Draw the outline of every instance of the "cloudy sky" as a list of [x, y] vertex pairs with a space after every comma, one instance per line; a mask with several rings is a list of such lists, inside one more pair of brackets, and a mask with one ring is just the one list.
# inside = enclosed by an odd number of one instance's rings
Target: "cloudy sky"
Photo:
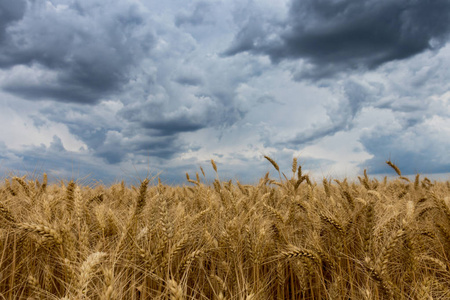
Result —
[[202, 165], [208, 175], [214, 175], [209, 160], [216, 160], [222, 180], [232, 178], [252, 184], [272, 168], [262, 156], [270, 155], [288, 175], [293, 157], [298, 157], [304, 169], [317, 177], [355, 177], [366, 167], [371, 175], [392, 173], [384, 162], [390, 158], [406, 174], [422, 173], [449, 176], [450, 165], [450, 0], [394, 0], [219, 0], [197, 1], [173, 0], [0, 0], [0, 173], [29, 174], [47, 172], [54, 178], [78, 178], [86, 176], [108, 183], [159, 173], [164, 182], [174, 184], [186, 182], [184, 172], [194, 174]]

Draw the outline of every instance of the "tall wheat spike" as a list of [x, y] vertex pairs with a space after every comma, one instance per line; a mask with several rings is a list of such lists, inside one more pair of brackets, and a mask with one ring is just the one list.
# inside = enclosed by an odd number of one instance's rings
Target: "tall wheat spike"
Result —
[[401, 173], [400, 169], [393, 163], [389, 160], [385, 162], [391, 167], [391, 168], [395, 170], [395, 172], [399, 175], [397, 176], [402, 176]]
[[279, 173], [280, 171], [278, 164], [271, 158], [265, 155], [264, 154], [264, 158], [266, 158], [273, 166]]
[[216, 173], [217, 173], [217, 166], [213, 159], [211, 159], [211, 163], [213, 168]]

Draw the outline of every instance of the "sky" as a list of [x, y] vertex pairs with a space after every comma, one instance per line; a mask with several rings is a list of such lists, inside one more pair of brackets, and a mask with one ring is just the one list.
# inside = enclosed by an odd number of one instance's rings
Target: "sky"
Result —
[[370, 175], [393, 174], [384, 161], [390, 159], [407, 175], [419, 173], [450, 178], [450, 0], [219, 0], [197, 1], [173, 0], [0, 0], [0, 174], [41, 174], [46, 171], [52, 179], [83, 178], [109, 183], [158, 175], [166, 184], [185, 184], [187, 171], [193, 178], [202, 166], [209, 179], [215, 176], [209, 160], [216, 162], [220, 179], [254, 183], [268, 171], [277, 179], [278, 175], [263, 155], [271, 156], [289, 178], [293, 156], [313, 178], [353, 178], [367, 169]]

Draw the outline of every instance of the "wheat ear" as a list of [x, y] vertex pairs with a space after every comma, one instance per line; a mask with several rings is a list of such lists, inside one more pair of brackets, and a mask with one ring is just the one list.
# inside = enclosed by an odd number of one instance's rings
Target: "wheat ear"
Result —
[[398, 175], [399, 176], [401, 176], [401, 172], [399, 168], [393, 163], [389, 160], [385, 162], [391, 167], [392, 168], [393, 168]]
[[374, 268], [366, 265], [366, 268], [369, 272], [370, 277], [375, 281], [382, 292], [388, 299], [393, 299], [393, 295], [394, 295], [391, 288], [391, 284], [385, 280], [383, 278], [378, 271]]
[[1, 216], [8, 221], [12, 223], [15, 223], [16, 221], [10, 210], [0, 202], [0, 216]]
[[273, 166], [279, 173], [280, 171], [278, 164], [271, 158], [265, 155], [264, 154], [264, 158], [266, 158]]
[[13, 180], [18, 182], [22, 187], [24, 191], [27, 196], [30, 196], [30, 190], [27, 184], [24, 179], [25, 179], [25, 175], [23, 178], [17, 177], [13, 177]]
[[216, 173], [217, 173], [217, 166], [213, 159], [211, 159], [211, 163], [213, 168]]
[[103, 294], [101, 298], [101, 300], [107, 300], [114, 299], [114, 291], [113, 287], [114, 279], [114, 272], [113, 268], [109, 268], [111, 269], [104, 269], [103, 272], [105, 279], [106, 288], [105, 289]]
[[91, 277], [91, 274], [94, 272], [95, 268], [107, 254], [103, 252], [95, 252], [88, 256], [81, 266], [80, 271], [80, 273], [78, 283], [78, 287], [80, 295], [80, 296], [84, 296], [86, 294], [89, 281]]
[[319, 265], [321, 264], [321, 260], [319, 256], [314, 252], [310, 250], [302, 249], [301, 249], [294, 246], [293, 245], [292, 250], [285, 251], [279, 254], [279, 257], [284, 259], [300, 257], [298, 258], [306, 258]]
[[146, 194], [148, 186], [149, 180], [147, 177], [141, 184], [139, 190], [139, 194], [136, 205], [133, 217], [135, 218], [139, 216], [143, 210], [144, 207], [146, 202]]
[[33, 232], [37, 233], [47, 240], [51, 240], [57, 244], [62, 244], [63, 240], [61, 235], [57, 232], [57, 230], [51, 227], [40, 224], [18, 223], [17, 226], [19, 228], [29, 232]]
[[183, 291], [181, 287], [175, 280], [171, 279], [167, 281], [167, 287], [170, 293], [170, 300], [180, 300], [184, 299], [183, 295]]

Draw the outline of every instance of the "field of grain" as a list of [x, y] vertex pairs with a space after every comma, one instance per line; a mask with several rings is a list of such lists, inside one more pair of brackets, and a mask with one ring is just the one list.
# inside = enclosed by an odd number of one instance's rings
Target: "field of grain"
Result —
[[236, 181], [222, 182], [215, 163], [211, 160], [217, 179], [207, 183], [202, 168], [200, 174], [188, 176], [186, 186], [169, 186], [159, 183], [157, 178], [144, 179], [138, 186], [127, 187], [124, 182], [110, 186], [85, 184], [75, 181], [48, 184], [45, 173], [40, 179], [9, 176], [0, 187], [0, 299], [237, 299], [241, 300], [278, 299], [450, 299], [450, 182], [433, 182], [418, 175], [410, 182], [391, 161], [386, 167], [399, 175], [392, 180], [377, 181], [364, 172], [357, 183], [328, 179], [315, 183], [304, 173], [294, 160], [288, 175], [283, 174], [275, 161], [266, 157], [275, 169], [272, 175], [267, 174], [256, 185], [243, 185]]

